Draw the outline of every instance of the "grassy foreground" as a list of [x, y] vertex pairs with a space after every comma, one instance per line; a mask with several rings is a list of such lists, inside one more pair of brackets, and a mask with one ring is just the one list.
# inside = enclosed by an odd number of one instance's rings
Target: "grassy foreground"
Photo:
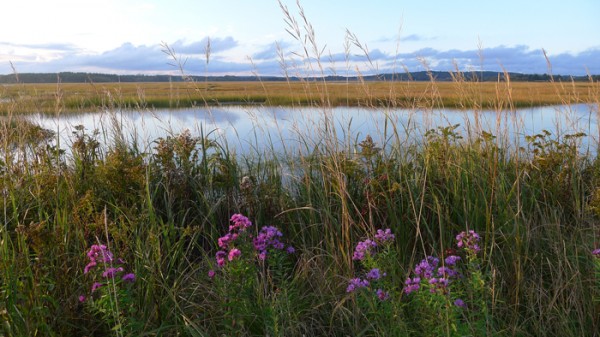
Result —
[[[58, 98], [63, 112], [88, 112], [98, 107], [153, 108], [178, 108], [232, 103], [239, 104], [249, 104], [297, 106], [320, 104], [327, 94], [327, 104], [331, 106], [397, 107], [412, 108], [442, 107], [451, 108], [493, 108], [498, 100], [505, 98], [507, 94], [496, 82], [466, 82], [457, 72], [457, 80], [453, 82], [321, 82], [220, 82], [198, 83], [183, 82], [161, 83], [43, 84], [20, 84], [4, 85], [0, 90], [0, 112], [6, 114], [39, 112], [56, 113]], [[511, 84], [510, 100], [515, 107], [525, 107], [562, 104], [590, 103], [597, 99], [600, 88], [597, 82], [582, 83], [519, 82]]]
[[[545, 336], [596, 336], [600, 328], [600, 259], [597, 249], [600, 235], [600, 162], [595, 154], [579, 148], [583, 135], [532, 134], [518, 148], [506, 140], [513, 136], [502, 130], [470, 130], [471, 138], [459, 133], [454, 125], [425, 131], [417, 138], [390, 120], [384, 131], [386, 144], [376, 144], [370, 136], [339, 141], [333, 124], [305, 132], [320, 132], [320, 143], [311, 143], [300, 130], [283, 155], [258, 146], [256, 152], [241, 155], [206, 134], [183, 133], [156, 140], [149, 148], [131, 141], [118, 127], [103, 128], [108, 136], [80, 128], [72, 135], [69, 152], [58, 149], [53, 134], [9, 115], [0, 126], [1, 147], [0, 316], [3, 336], [176, 336], [423, 336]], [[487, 87], [458, 82], [452, 84], [461, 99], [482, 106], [492, 103], [500, 118], [510, 115], [514, 90], [509, 82], [498, 82], [496, 101], [481, 100]], [[331, 101], [326, 94], [316, 104], [326, 115]], [[431, 109], [441, 99], [437, 90], [427, 98]], [[316, 90], [313, 83], [304, 83], [305, 91]], [[65, 100], [55, 98], [58, 111]]]
[[[0, 121], [0, 336], [599, 336], [600, 324], [600, 162], [597, 153], [581, 146], [585, 134], [538, 133], [515, 145], [520, 122], [513, 119], [515, 106], [593, 102], [600, 116], [598, 83], [511, 83], [508, 76], [495, 83], [468, 82], [458, 71], [453, 83], [328, 83], [311, 81], [276, 83], [202, 83], [126, 85], [14, 85], [1, 88], [3, 117]], [[380, 135], [367, 136], [348, 134], [340, 141], [335, 121], [328, 118], [311, 130], [296, 130], [294, 139], [256, 139], [255, 152], [241, 154], [213, 136], [212, 130], [176, 133], [148, 144], [139, 144], [116, 123], [96, 130], [75, 129], [66, 152], [58, 136], [18, 118], [21, 113], [43, 111], [58, 115], [66, 111], [137, 109], [213, 104], [216, 98], [219, 102], [308, 105], [321, 109], [326, 117], [334, 105], [403, 106], [425, 113], [442, 106], [492, 108], [500, 120], [512, 121], [511, 129], [486, 130], [471, 124], [464, 135], [455, 124], [428, 130], [398, 125], [386, 108], [373, 111], [387, 116]], [[311, 75], [324, 73], [311, 26], [303, 16], [296, 21], [282, 5], [290, 34], [307, 44], [305, 59], [316, 59]], [[282, 154], [273, 150], [275, 142], [286, 145]]]

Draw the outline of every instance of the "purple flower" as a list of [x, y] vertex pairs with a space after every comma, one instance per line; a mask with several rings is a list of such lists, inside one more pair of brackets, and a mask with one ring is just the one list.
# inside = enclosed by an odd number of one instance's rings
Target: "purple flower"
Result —
[[381, 290], [383, 289], [378, 289], [376, 292], [377, 296], [381, 301], [385, 301], [385, 300], [389, 299], [390, 296], [388, 292]]
[[87, 274], [90, 270], [91, 269], [97, 265], [96, 261], [94, 260], [90, 261], [84, 268], [84, 274]]
[[267, 249], [268, 245], [268, 243], [264, 235], [259, 234], [255, 239], [254, 237], [253, 243], [255, 250], [259, 251], [263, 251]]
[[282, 233], [275, 227], [271, 226], [266, 226], [261, 228], [261, 232], [265, 237], [268, 240], [273, 240], [277, 238], [278, 237], [282, 237]]
[[295, 248], [291, 246], [288, 246], [288, 248], [286, 250], [288, 254], [292, 254], [295, 253]]
[[349, 293], [350, 293], [356, 290], [357, 289], [369, 286], [369, 282], [367, 280], [363, 280], [359, 278], [353, 278], [355, 279], [351, 279], [347, 287], [346, 292]]
[[[271, 226], [262, 227], [258, 235], [253, 239], [253, 243], [255, 250], [259, 252], [259, 259], [263, 260], [266, 259], [267, 249], [271, 247], [278, 250], [283, 250], [286, 246], [278, 239], [284, 235], [275, 227]], [[288, 247], [288, 253], [290, 252], [290, 248], [294, 251], [294, 247]]]
[[480, 250], [478, 243], [480, 241], [480, 237], [474, 230], [470, 230], [467, 232], [464, 231], [456, 236], [457, 245], [459, 248], [463, 248], [470, 253], [477, 254]]
[[224, 236], [219, 238], [218, 241], [218, 246], [221, 248], [226, 249], [233, 238], [231, 233], [229, 233]]
[[466, 306], [465, 302], [461, 299], [457, 299], [454, 301], [454, 305], [457, 307], [464, 308], [466, 308]]
[[[90, 261], [84, 268], [84, 274], [89, 273], [94, 268], [100, 264], [105, 264], [105, 268], [101, 276], [104, 278], [115, 278], [120, 273], [124, 272], [123, 266], [113, 267], [112, 264], [121, 265], [126, 262], [120, 258], [116, 259], [106, 246], [101, 244], [97, 245], [95, 244], [90, 246], [89, 250], [86, 254]], [[99, 282], [94, 282], [91, 287], [91, 292], [94, 292], [107, 284]], [[131, 273], [123, 276], [122, 279], [125, 282], [134, 282], [135, 278], [135, 274]], [[84, 302], [87, 298], [83, 295], [79, 296], [79, 302]]]
[[224, 266], [226, 262], [226, 258], [227, 254], [225, 251], [218, 251], [216, 254], [216, 260], [219, 267], [223, 267]]
[[266, 260], [267, 256], [267, 252], [265, 251], [261, 251], [258, 255], [258, 259], [262, 261]]
[[367, 239], [367, 240], [359, 242], [358, 243], [355, 249], [353, 256], [353, 260], [362, 260], [365, 258], [365, 254], [370, 254], [372, 253], [372, 249], [376, 247], [377, 243], [369, 239]]
[[380, 271], [378, 268], [374, 268], [368, 272], [366, 276], [367, 279], [373, 280], [377, 280], [381, 278], [382, 276]]
[[445, 262], [446, 266], [454, 266], [456, 263], [457, 262], [461, 260], [461, 257], [459, 256], [454, 255], [450, 255], [445, 258]]
[[96, 282], [94, 283], [93, 284], [91, 290], [92, 294], [94, 292], [101, 287], [105, 285], [102, 283]]
[[594, 249], [592, 252], [592, 256], [593, 254], [596, 258], [600, 258], [600, 248], [596, 248], [598, 249]]
[[104, 245], [98, 245], [94, 244], [90, 246], [90, 250], [88, 251], [87, 255], [90, 259], [94, 259], [98, 257], [98, 252], [103, 251], [101, 250], [105, 250], [108, 248]]
[[421, 277], [421, 278], [425, 278], [427, 279], [432, 277], [434, 273], [434, 269], [436, 268], [439, 263], [439, 259], [435, 257], [431, 256], [426, 257], [428, 258], [422, 260], [420, 263], [415, 266], [415, 273]]
[[429, 280], [429, 284], [433, 286], [430, 290], [431, 293], [435, 293], [438, 289], [441, 293], [447, 293], [447, 288], [449, 283], [448, 279], [440, 277], [441, 278], [432, 278]]
[[211, 269], [211, 270], [208, 271], [208, 277], [212, 279], [212, 277], [213, 279], [215, 275], [215, 271]]
[[239, 249], [235, 248], [234, 248], [229, 251], [228, 258], [229, 261], [233, 261], [236, 258], [240, 256], [241, 256], [241, 251]]
[[458, 274], [458, 272], [457, 271], [453, 269], [448, 267], [443, 266], [438, 268], [437, 275], [441, 277], [448, 278], [453, 278], [457, 276]]
[[107, 278], [114, 278], [117, 272], [122, 272], [124, 269], [121, 267], [116, 268], [110, 267], [103, 272], [102, 277]]
[[237, 230], [242, 231], [252, 226], [252, 223], [248, 218], [241, 214], [234, 214], [230, 219], [230, 220], [233, 224], [234, 225], [230, 225], [229, 230], [232, 231]]
[[413, 292], [417, 291], [420, 289], [420, 285], [421, 279], [418, 277], [416, 277], [412, 279], [411, 278], [407, 278], [405, 282], [405, 286], [404, 290], [405, 294], [409, 294]]
[[390, 242], [394, 240], [395, 239], [395, 235], [390, 232], [392, 231], [388, 228], [389, 229], [385, 229], [385, 231], [380, 229], [377, 230], [377, 234], [374, 237], [378, 242], [383, 243]]
[[103, 245], [95, 245], [95, 244], [90, 247], [90, 249], [87, 254], [88, 258], [92, 261], [104, 262], [104, 263], [113, 261], [113, 254], [108, 250], [107, 246]]
[[125, 274], [122, 278], [123, 281], [126, 282], [133, 283], [135, 281], [136, 277], [134, 273], [127, 273], [129, 274]]

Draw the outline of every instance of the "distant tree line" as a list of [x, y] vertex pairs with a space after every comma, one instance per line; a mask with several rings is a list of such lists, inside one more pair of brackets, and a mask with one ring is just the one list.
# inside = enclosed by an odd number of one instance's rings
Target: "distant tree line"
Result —
[[[275, 76], [234, 76], [230, 75], [220, 76], [182, 76], [160, 75], [124, 75], [93, 73], [65, 72], [58, 73], [29, 73], [0, 75], [0, 84], [29, 83], [107, 83], [156, 82], [209, 81], [221, 82], [232, 81], [298, 81], [301, 79], [296, 77], [287, 78]], [[368, 81], [428, 81], [432, 80], [439, 81], [454, 81], [459, 75], [466, 81], [502, 81], [506, 77], [504, 73], [488, 71], [478, 72], [457, 73], [437, 71], [429, 72], [421, 71], [412, 73], [392, 73], [364, 76], [361, 80]], [[574, 76], [539, 74], [508, 73], [512, 81], [542, 82], [555, 81], [590, 81], [590, 77], [594, 81], [600, 80], [600, 75], [584, 76]], [[358, 77], [332, 76], [326, 76], [325, 81], [351, 81], [358, 80]], [[322, 80], [321, 76], [311, 78], [302, 78], [302, 80]]]

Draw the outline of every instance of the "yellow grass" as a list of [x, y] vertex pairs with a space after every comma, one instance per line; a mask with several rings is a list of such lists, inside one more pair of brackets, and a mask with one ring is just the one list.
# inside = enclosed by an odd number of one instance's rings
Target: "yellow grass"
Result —
[[313, 104], [322, 105], [377, 106], [386, 105], [415, 108], [447, 107], [456, 108], [496, 108], [500, 105], [517, 107], [594, 102], [600, 91], [600, 84], [591, 82], [563, 83], [520, 82], [508, 83], [504, 81], [476, 83], [457, 80], [453, 82], [314, 82], [205, 82], [147, 83], [55, 84], [25, 84], [3, 85], [0, 89], [0, 113], [63, 112], [90, 111], [101, 108], [122, 107], [131, 108], [172, 108], [218, 104], [306, 105]]

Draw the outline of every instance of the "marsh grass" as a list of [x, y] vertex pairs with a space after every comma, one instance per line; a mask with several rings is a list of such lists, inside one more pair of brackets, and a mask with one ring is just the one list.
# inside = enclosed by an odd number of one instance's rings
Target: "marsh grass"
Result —
[[[19, 84], [4, 85], [0, 99], [0, 112], [5, 115], [11, 112], [20, 114], [35, 113], [55, 114], [57, 87], [62, 93], [62, 111], [72, 113], [93, 111], [99, 107], [118, 107], [127, 109], [162, 108], [181, 108], [210, 105], [229, 104], [255, 104], [273, 106], [302, 106], [321, 105], [324, 92], [329, 106], [363, 106], [413, 108], [426, 108], [430, 106], [432, 84], [427, 82], [409, 82], [333, 81], [325, 83], [317, 79], [271, 82], [206, 82], [191, 83], [187, 82], [157, 83], [99, 83]], [[513, 107], [524, 107], [595, 102], [598, 86], [596, 82], [577, 82], [558, 84], [543, 82], [511, 82], [512, 101]], [[439, 104], [447, 108], [494, 108], [497, 101], [497, 82], [472, 82], [468, 77], [450, 82], [436, 82], [434, 95]], [[468, 96], [477, 93], [477, 98]]]
[[[86, 248], [105, 237], [137, 276], [127, 308], [132, 323], [129, 335], [161, 335], [212, 336], [225, 334], [265, 336], [384, 336], [395, 329], [382, 321], [369, 321], [372, 314], [344, 292], [348, 281], [356, 272], [351, 255], [357, 241], [378, 229], [389, 228], [396, 234], [393, 278], [399, 290], [414, 264], [428, 255], [442, 255], [458, 232], [472, 228], [482, 235], [481, 272], [489, 277], [483, 300], [490, 305], [481, 330], [492, 336], [597, 336], [600, 329], [597, 282], [591, 250], [599, 243], [600, 165], [595, 154], [580, 148], [583, 135], [539, 133], [519, 141], [519, 122], [512, 113], [520, 105], [599, 102], [598, 83], [512, 83], [508, 74], [494, 83], [473, 82], [457, 69], [452, 83], [380, 82], [334, 83], [312, 78], [326, 73], [328, 65], [314, 31], [300, 6], [297, 17], [282, 5], [289, 32], [301, 45], [297, 55], [281, 55], [283, 72], [301, 79], [297, 82], [218, 83], [194, 82], [155, 84], [18, 85], [3, 88], [6, 115], [0, 124], [2, 201], [0, 243], [0, 317], [4, 336], [123, 335], [125, 330], [112, 331], [109, 324], [79, 303], [76, 297], [88, 287], [83, 275]], [[95, 130], [76, 129], [65, 152], [59, 144], [59, 137], [17, 118], [22, 111], [47, 111], [59, 117], [72, 109], [149, 110], [153, 107], [210, 106], [215, 100], [278, 105], [309, 105], [322, 111], [325, 121], [293, 125], [293, 140], [263, 134], [257, 119], [254, 152], [239, 154], [207, 129], [170, 135], [149, 144], [139, 144], [116, 123]], [[297, 249], [289, 278], [282, 284], [260, 272], [247, 274], [249, 287], [240, 294], [237, 320], [224, 320], [224, 294], [206, 274], [213, 267], [218, 237], [227, 230], [231, 213], [244, 213], [258, 226], [275, 225]], [[422, 127], [399, 125], [390, 108], [400, 106], [431, 116], [435, 108], [452, 106], [496, 111], [497, 125], [489, 131], [476, 121], [463, 132], [458, 126]], [[377, 108], [386, 117], [377, 135], [338, 134], [330, 110], [339, 103]], [[369, 52], [350, 32], [345, 53]], [[283, 152], [274, 151], [274, 142], [283, 143]], [[516, 131], [510, 131], [501, 121], [509, 121]], [[258, 146], [260, 137], [268, 138], [265, 147]], [[406, 311], [406, 326], [414, 326]], [[427, 333], [409, 330], [415, 337]]]

